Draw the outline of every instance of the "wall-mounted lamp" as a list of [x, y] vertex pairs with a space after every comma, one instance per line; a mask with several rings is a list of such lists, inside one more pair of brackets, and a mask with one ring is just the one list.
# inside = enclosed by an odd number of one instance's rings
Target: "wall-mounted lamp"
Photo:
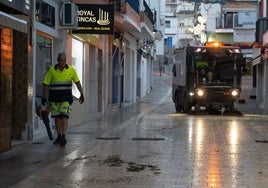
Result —
[[163, 39], [163, 35], [161, 31], [159, 30], [154, 29], [153, 31], [154, 39], [155, 41], [159, 41]]
[[155, 50], [154, 41], [152, 40], [144, 40], [139, 49], [140, 52], [143, 52], [149, 54], [153, 54], [154, 50]]
[[117, 38], [116, 37], [113, 41], [113, 45], [117, 47], [120, 47], [120, 40]]
[[112, 42], [114, 46], [119, 47], [123, 44], [121, 44], [122, 42], [122, 34], [118, 32], [115, 32], [113, 41]]

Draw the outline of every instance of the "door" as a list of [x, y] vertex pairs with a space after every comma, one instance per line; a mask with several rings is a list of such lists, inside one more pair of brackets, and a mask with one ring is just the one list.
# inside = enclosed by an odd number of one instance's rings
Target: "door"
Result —
[[[35, 102], [36, 108], [41, 105], [41, 100], [43, 93], [43, 85], [42, 83], [46, 73], [52, 64], [52, 38], [51, 38], [40, 33], [38, 33], [36, 37], [36, 72], [35, 76], [36, 80], [35, 87], [36, 88], [35, 93]], [[40, 136], [38, 135], [42, 135], [46, 134], [46, 131], [43, 120], [39, 117], [38, 117], [36, 113], [33, 129], [33, 136], [38, 138]], [[52, 121], [50, 121], [52, 127]]]

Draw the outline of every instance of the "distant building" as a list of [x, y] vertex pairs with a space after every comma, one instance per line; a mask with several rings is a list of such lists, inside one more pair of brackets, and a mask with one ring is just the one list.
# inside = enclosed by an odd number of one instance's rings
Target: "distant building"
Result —
[[[202, 1], [166, 0], [165, 27], [165, 33], [164, 37], [165, 43], [165, 55], [169, 60], [173, 52], [173, 49], [187, 45], [203, 45], [207, 42], [216, 41], [220, 41], [230, 45], [236, 45], [241, 46], [244, 54], [250, 61], [252, 58], [252, 44], [255, 40], [255, 24], [258, 14], [258, 0], [246, 1], [231, 1], [212, 0], [204, 2]], [[168, 40], [173, 40], [171, 45]]]

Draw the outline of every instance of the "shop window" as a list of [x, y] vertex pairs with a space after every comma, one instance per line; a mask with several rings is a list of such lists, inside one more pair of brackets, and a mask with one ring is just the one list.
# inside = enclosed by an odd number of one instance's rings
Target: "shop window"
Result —
[[36, 52], [36, 96], [39, 98], [41, 98], [42, 94], [43, 85], [42, 83], [46, 73], [51, 65], [52, 65], [52, 60], [51, 49], [52, 39], [44, 36], [42, 35], [37, 34], [36, 41], [37, 39]]
[[[84, 55], [84, 47], [83, 42], [80, 41], [75, 39], [72, 39], [72, 65], [76, 70], [82, 86], [83, 86], [84, 81], [84, 77], [83, 73], [84, 67], [83, 68], [84, 63], [83, 59]], [[76, 86], [73, 83], [73, 95], [77, 98], [81, 97], [80, 96], [80, 93]]]

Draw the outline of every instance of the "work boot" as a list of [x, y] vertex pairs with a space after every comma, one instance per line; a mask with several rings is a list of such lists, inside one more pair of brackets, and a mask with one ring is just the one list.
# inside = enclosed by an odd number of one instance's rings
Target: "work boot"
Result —
[[54, 145], [58, 145], [61, 144], [62, 136], [60, 135], [59, 134], [57, 138], [53, 143]]
[[64, 137], [61, 138], [60, 146], [63, 147], [64, 147], [67, 142], [66, 138]]

